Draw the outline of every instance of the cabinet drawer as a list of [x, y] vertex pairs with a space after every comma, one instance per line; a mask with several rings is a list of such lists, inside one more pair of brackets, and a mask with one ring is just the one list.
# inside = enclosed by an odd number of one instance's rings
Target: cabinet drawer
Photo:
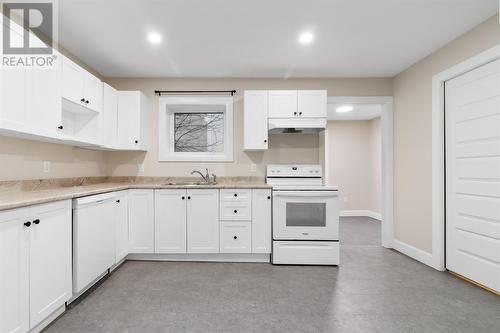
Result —
[[246, 202], [250, 203], [251, 199], [251, 189], [222, 189], [224, 190], [220, 190], [220, 201], [223, 202]]
[[220, 220], [230, 220], [247, 221], [251, 221], [251, 204], [248, 202], [236, 202], [232, 203], [222, 202], [220, 204]]
[[220, 228], [220, 253], [251, 253], [251, 222], [222, 222]]

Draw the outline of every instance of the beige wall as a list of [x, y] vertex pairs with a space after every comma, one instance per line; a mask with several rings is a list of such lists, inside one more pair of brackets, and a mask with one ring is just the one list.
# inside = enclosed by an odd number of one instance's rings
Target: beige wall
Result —
[[380, 184], [381, 173], [380, 164], [380, 122], [378, 118], [372, 120], [358, 121], [328, 121], [329, 156], [329, 171], [330, 175], [329, 179], [330, 185], [339, 186], [340, 194], [340, 210], [369, 210], [376, 213], [381, 213], [380, 202], [381, 189]]
[[396, 239], [428, 252], [432, 252], [431, 198], [432, 194], [431, 183], [432, 179], [431, 168], [431, 109], [432, 95], [431, 84], [432, 76], [448, 68], [500, 43], [500, 24], [496, 15], [475, 28], [404, 71], [394, 78], [394, 177], [394, 231]]
[[[391, 95], [392, 90], [391, 79], [240, 79], [159, 79], [151, 78], [139, 79], [109, 78], [104, 80], [119, 90], [141, 90], [146, 94], [149, 100], [150, 110], [149, 138], [150, 148], [147, 153], [114, 152], [108, 155], [109, 167], [109, 174], [114, 176], [129, 175], [162, 176], [187, 176], [191, 170], [208, 167], [219, 176], [264, 176], [265, 166], [271, 163], [318, 163], [318, 135], [274, 135], [269, 138], [270, 149], [264, 152], [246, 152], [242, 150], [243, 140], [243, 104], [242, 95], [244, 90], [251, 89], [328, 89], [328, 96], [342, 96]], [[234, 162], [223, 163], [219, 162], [205, 162], [201, 163], [183, 162], [158, 162], [158, 97], [154, 95], [154, 89], [189, 90], [221, 90], [236, 89], [234, 109]], [[145, 167], [144, 173], [137, 173], [137, 163], [144, 163]], [[257, 173], [250, 172], [250, 163], [257, 164]]]

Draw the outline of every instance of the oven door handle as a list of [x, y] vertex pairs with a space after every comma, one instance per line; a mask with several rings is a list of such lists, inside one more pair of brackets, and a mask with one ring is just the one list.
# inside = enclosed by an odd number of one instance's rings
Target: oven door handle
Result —
[[328, 198], [333, 197], [337, 197], [339, 192], [335, 191], [281, 191], [283, 192], [277, 191], [273, 191], [273, 196], [276, 197], [313, 197], [317, 198], [318, 197], [324, 197]]

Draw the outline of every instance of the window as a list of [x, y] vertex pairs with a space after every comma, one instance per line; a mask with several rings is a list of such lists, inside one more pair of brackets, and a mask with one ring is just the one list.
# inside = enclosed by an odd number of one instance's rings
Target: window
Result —
[[232, 109], [233, 101], [232, 97], [192, 96], [180, 97], [160, 97], [159, 108], [159, 161], [232, 161], [233, 156], [232, 117]]

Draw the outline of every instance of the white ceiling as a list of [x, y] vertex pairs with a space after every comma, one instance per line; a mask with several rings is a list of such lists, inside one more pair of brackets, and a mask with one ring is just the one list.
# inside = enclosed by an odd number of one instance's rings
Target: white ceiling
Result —
[[[251, 0], [60, 0], [59, 38], [62, 45], [105, 76], [130, 77], [365, 77], [391, 77], [498, 12], [499, 0]], [[311, 45], [305, 46], [297, 44], [298, 34], [309, 30], [316, 37]], [[163, 42], [159, 45], [150, 45], [145, 37], [150, 30], [162, 34]]]
[[340, 113], [336, 112], [336, 107], [347, 105], [345, 104], [330, 104], [330, 102], [327, 106], [327, 116], [328, 120], [370, 120], [381, 116], [382, 106], [379, 104], [348, 104], [354, 107], [352, 111], [344, 113]]

